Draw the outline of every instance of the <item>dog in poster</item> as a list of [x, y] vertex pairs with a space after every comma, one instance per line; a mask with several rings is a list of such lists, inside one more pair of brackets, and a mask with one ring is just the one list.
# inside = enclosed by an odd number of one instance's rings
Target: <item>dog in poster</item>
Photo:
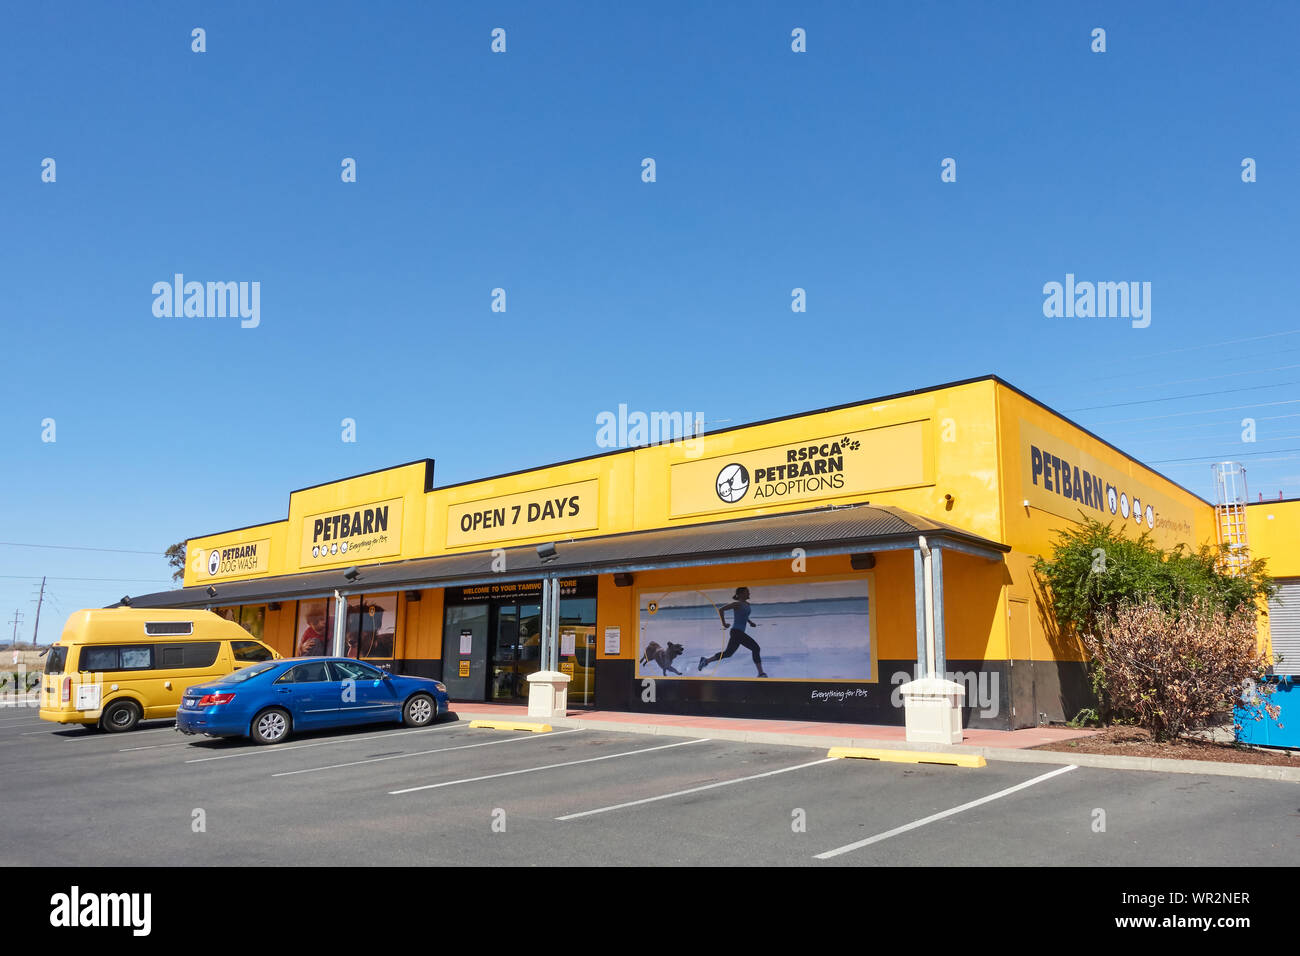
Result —
[[646, 646], [645, 651], [639, 664], [644, 665], [651, 661], [659, 665], [665, 676], [670, 672], [682, 676], [680, 671], [672, 666], [673, 661], [684, 652], [684, 646], [670, 641], [665, 648], [657, 642], [653, 641]]

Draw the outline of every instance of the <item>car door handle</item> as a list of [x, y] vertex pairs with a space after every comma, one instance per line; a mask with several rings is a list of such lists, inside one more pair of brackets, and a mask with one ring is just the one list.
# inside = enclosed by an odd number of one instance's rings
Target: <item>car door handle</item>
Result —
[[292, 693], [290, 688], [277, 688], [277, 693], [284, 694]]

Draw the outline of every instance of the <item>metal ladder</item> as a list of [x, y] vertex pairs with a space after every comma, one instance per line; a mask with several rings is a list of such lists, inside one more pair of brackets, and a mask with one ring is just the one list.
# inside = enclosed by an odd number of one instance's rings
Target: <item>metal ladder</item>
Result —
[[1216, 487], [1216, 521], [1220, 543], [1229, 547], [1222, 560], [1224, 569], [1229, 574], [1241, 574], [1250, 561], [1246, 510], [1248, 498], [1244, 466], [1237, 462], [1221, 462], [1211, 465]]

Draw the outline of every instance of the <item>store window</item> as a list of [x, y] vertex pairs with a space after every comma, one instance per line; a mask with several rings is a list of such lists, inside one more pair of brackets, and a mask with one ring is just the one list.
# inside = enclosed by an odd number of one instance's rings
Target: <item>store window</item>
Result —
[[397, 613], [397, 593], [352, 596], [347, 599], [347, 623], [344, 656], [363, 659], [390, 660], [394, 657]]
[[239, 607], [221, 607], [212, 609], [218, 616], [228, 621], [238, 623], [239, 619]]
[[241, 607], [238, 622], [253, 638], [259, 640], [263, 638], [266, 610], [266, 605], [256, 605]]
[[297, 621], [294, 656], [327, 656], [331, 652], [330, 639], [333, 632], [333, 600], [327, 598], [299, 601]]

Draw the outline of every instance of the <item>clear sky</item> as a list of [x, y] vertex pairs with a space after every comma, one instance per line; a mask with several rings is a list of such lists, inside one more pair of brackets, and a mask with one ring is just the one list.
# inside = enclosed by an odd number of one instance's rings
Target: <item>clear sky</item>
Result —
[[[161, 550], [184, 537], [283, 517], [291, 488], [432, 456], [438, 485], [597, 452], [596, 415], [617, 409], [697, 411], [716, 428], [994, 372], [1208, 498], [1211, 460], [1244, 460], [1252, 493], [1300, 495], [1300, 207], [1300, 7], [1297, 3], [543, 3], [133, 2], [6, 3], [0, 10], [0, 258], [5, 365], [0, 394], [0, 624], [20, 609], [28, 637], [40, 575], [51, 576], [40, 636], [49, 641], [69, 611], [168, 586]], [[260, 282], [259, 320], [155, 316], [153, 285], [178, 273], [193, 281]], [[1149, 326], [1122, 318], [1045, 318], [1043, 285], [1076, 280], [1151, 283]], [[1242, 443], [1242, 418], [1256, 418], [1256, 442]], [[791, 312], [792, 289], [806, 289], [806, 313]], [[944, 158], [956, 160], [956, 182], [940, 181]], [[506, 52], [491, 51], [493, 28], [506, 30]], [[791, 51], [793, 29], [806, 30], [806, 53]], [[493, 288], [506, 290], [506, 312], [491, 311]], [[341, 441], [343, 418], [356, 420], [356, 442]], [[356, 160], [356, 182], [341, 181], [343, 159]], [[1242, 182], [1244, 158], [1255, 159], [1257, 182]], [[193, 52], [193, 28], [205, 29], [206, 52]], [[642, 181], [644, 158], [654, 158], [656, 182]], [[1096, 27], [1105, 28], [1105, 53], [1092, 52]]]

